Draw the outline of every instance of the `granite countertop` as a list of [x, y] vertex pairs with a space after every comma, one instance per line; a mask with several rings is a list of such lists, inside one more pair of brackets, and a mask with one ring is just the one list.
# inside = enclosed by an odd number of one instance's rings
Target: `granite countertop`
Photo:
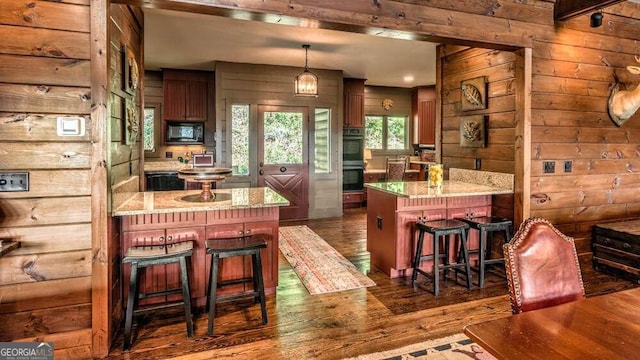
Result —
[[[364, 172], [366, 174], [386, 174], [386, 170], [384, 169], [378, 169], [373, 168], [369, 169], [365, 169]], [[420, 171], [416, 169], [406, 169], [405, 172], [408, 173], [417, 173]]]
[[226, 210], [244, 208], [257, 208], [285, 206], [289, 205], [289, 201], [278, 193], [267, 187], [259, 187], [255, 188], [240, 188], [211, 190], [216, 196], [216, 201], [202, 202], [183, 201], [183, 197], [197, 198], [201, 190], [179, 191], [163, 191], [134, 193], [128, 200], [113, 210], [113, 216], [138, 215], [142, 214], [196, 211]]
[[176, 172], [180, 169], [189, 166], [176, 160], [172, 160], [170, 161], [145, 161], [144, 166], [144, 172]]
[[365, 183], [364, 186], [368, 188], [377, 190], [400, 197], [413, 198], [446, 197], [464, 196], [487, 195], [510, 194], [514, 193], [514, 175], [500, 173], [451, 168], [449, 171], [449, 180], [444, 180], [442, 188], [430, 188], [427, 181], [395, 182], [373, 183]]

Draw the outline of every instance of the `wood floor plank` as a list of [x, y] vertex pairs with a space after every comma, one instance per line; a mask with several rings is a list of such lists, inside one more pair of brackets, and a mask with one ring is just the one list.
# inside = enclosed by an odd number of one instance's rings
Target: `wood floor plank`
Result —
[[[187, 339], [183, 313], [178, 309], [139, 318], [132, 349], [128, 352], [122, 352], [122, 334], [120, 333], [110, 354], [109, 359], [181, 359], [185, 360], [206, 359], [337, 359], [386, 350], [461, 332], [464, 325], [511, 315], [506, 282], [500, 270], [492, 270], [487, 274], [485, 288], [467, 290], [462, 281], [457, 284], [452, 278], [442, 283], [440, 295], [436, 297], [431, 293], [432, 283], [423, 277], [416, 291], [408, 279], [391, 279], [381, 272], [370, 267], [366, 243], [366, 211], [362, 209], [348, 209], [342, 218], [281, 222], [281, 226], [306, 224], [374, 281], [377, 286], [321, 295], [310, 295], [283, 256], [279, 254], [279, 285], [275, 295], [267, 296], [269, 324], [262, 326], [259, 303], [243, 302], [218, 305], [214, 337], [206, 334], [207, 318], [201, 309], [195, 316], [195, 337]], [[635, 283], [619, 279], [593, 271], [590, 257], [583, 257], [581, 263], [586, 291], [589, 296], [635, 287]]]

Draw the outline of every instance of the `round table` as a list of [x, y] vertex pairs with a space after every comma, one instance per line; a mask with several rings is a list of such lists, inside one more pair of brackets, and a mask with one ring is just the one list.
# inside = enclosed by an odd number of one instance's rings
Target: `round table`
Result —
[[232, 169], [228, 168], [212, 167], [194, 167], [192, 168], [185, 168], [178, 170], [178, 176], [179, 178], [189, 182], [197, 182], [202, 184], [202, 191], [197, 199], [202, 202], [206, 202], [215, 200], [215, 195], [211, 191], [211, 184], [218, 181], [224, 181], [226, 177], [232, 173]]

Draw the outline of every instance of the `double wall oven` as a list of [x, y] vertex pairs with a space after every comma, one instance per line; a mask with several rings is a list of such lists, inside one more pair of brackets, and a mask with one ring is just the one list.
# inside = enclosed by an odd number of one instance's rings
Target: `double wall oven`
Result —
[[359, 191], [363, 190], [364, 176], [364, 128], [345, 128], [343, 131], [343, 191]]

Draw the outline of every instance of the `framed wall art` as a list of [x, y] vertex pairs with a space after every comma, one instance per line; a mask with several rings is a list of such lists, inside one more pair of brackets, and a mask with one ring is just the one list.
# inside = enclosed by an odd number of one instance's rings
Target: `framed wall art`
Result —
[[125, 92], [131, 95], [135, 95], [135, 93], [138, 87], [140, 74], [135, 54], [125, 43], [122, 47], [122, 51], [123, 65], [122, 64], [123, 81], [122, 85]]
[[467, 116], [461, 117], [460, 124], [460, 147], [466, 147], [477, 148], [486, 146], [486, 126], [488, 115], [474, 115], [472, 116]]
[[137, 139], [140, 128], [139, 114], [138, 110], [134, 101], [125, 98], [124, 121], [124, 141], [125, 145], [134, 145]]
[[486, 76], [483, 76], [475, 78], [461, 81], [461, 110], [464, 111], [487, 109], [487, 80]]

